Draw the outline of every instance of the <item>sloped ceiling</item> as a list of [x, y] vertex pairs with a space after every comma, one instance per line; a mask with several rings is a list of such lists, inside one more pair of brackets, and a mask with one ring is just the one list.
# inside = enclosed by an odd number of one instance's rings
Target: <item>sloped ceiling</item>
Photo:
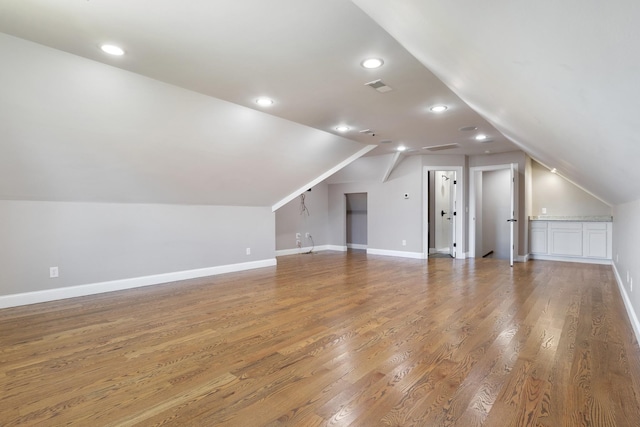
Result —
[[610, 204], [617, 204], [640, 199], [640, 140], [637, 127], [640, 104], [640, 2], [627, 0], [613, 2], [583, 1], [553, 1], [515, 2], [507, 0], [480, 2], [473, 0], [442, 1], [438, 0], [352, 0], [358, 5], [459, 96], [511, 140], [548, 167], [556, 167], [560, 173]]
[[[517, 148], [450, 90], [403, 47], [353, 3], [345, 0], [215, 0], [207, 1], [151, 0], [4, 0], [0, 2], [0, 29], [3, 33], [0, 110], [0, 197], [21, 199], [252, 205], [274, 205], [367, 147], [375, 144], [373, 155], [394, 152], [401, 144], [414, 153], [422, 153], [422, 147], [455, 143], [449, 154], [476, 154], [512, 151]], [[105, 42], [120, 44], [127, 53], [121, 57], [106, 56], [98, 47]], [[366, 70], [359, 63], [370, 56], [383, 58], [386, 64], [378, 70]], [[394, 90], [383, 95], [364, 84], [381, 78]], [[460, 132], [461, 126], [472, 126], [489, 137], [485, 144], [474, 140], [474, 132]], [[257, 106], [254, 99], [265, 94], [276, 101], [268, 110]], [[447, 104], [447, 113], [435, 114], [428, 109], [435, 104]], [[345, 124], [351, 129], [341, 135], [335, 127]]]

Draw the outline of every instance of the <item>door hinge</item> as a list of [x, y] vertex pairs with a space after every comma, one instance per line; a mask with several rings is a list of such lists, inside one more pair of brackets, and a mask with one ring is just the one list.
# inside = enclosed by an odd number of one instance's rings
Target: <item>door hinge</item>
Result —
[[454, 210], [453, 215], [456, 216], [457, 214], [456, 210], [455, 212]]
[[457, 184], [457, 180], [454, 180], [453, 183], [454, 185]]
[[454, 248], [458, 246], [457, 245], [456, 243], [453, 243], [453, 246]]

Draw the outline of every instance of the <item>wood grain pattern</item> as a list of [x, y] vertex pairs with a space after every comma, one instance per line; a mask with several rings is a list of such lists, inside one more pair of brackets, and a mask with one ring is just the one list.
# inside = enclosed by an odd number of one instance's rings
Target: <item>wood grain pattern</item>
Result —
[[640, 352], [609, 266], [534, 261], [509, 267], [504, 261], [491, 259], [468, 260], [434, 259], [426, 261], [370, 256], [358, 251], [350, 253], [322, 253], [279, 258], [277, 267], [23, 307], [0, 310], [0, 425], [5, 426], [161, 426], [498, 426], [640, 426]]

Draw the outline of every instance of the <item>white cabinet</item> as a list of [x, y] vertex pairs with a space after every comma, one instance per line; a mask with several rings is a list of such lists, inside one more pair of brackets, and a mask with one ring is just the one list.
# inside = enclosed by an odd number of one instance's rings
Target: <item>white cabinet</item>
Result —
[[594, 263], [608, 263], [611, 259], [612, 247], [611, 243], [612, 227], [612, 222], [549, 221], [534, 220], [530, 222], [530, 250], [532, 258], [539, 259]]
[[549, 222], [549, 255], [570, 256], [583, 256], [583, 246], [582, 242], [583, 232], [583, 223], [558, 221], [560, 222]]
[[548, 223], [545, 221], [532, 221], [531, 224], [530, 243], [531, 241], [531, 253], [536, 254], [545, 254], [548, 252], [547, 243], [547, 228]]

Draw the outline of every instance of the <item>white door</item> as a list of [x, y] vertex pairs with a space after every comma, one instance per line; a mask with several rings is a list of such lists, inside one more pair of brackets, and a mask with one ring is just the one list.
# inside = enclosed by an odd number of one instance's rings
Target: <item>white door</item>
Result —
[[510, 254], [510, 266], [513, 267], [514, 257], [514, 226], [517, 221], [515, 214], [515, 173], [514, 166], [513, 162], [510, 166], [510, 218], [506, 220], [509, 224], [510, 230], [510, 246], [509, 250]]
[[457, 214], [456, 209], [456, 191], [457, 179], [456, 172], [452, 170], [451, 174], [450, 185], [450, 205], [449, 214], [451, 225], [450, 229], [451, 233], [451, 238], [450, 255], [454, 258], [456, 258], [457, 249], [456, 236], [456, 218]]

